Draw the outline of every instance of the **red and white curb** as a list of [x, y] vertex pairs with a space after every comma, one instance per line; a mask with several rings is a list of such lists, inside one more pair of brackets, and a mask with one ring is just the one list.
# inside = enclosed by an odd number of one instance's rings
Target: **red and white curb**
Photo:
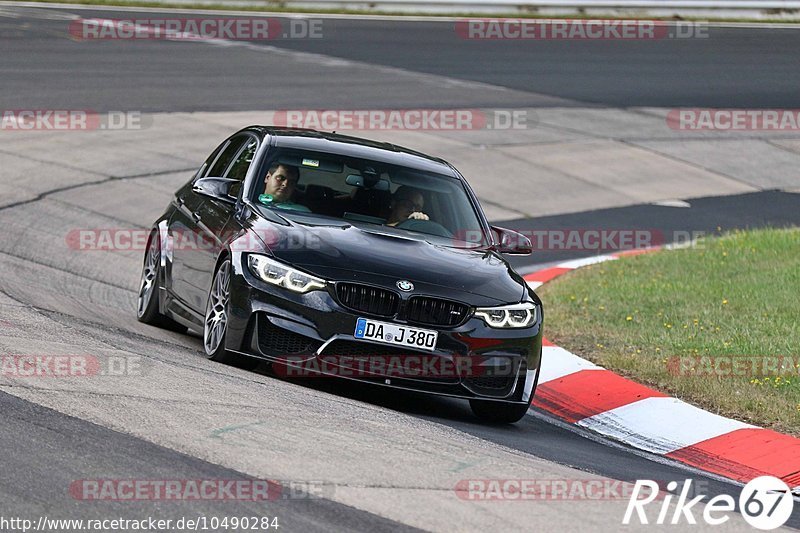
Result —
[[[622, 377], [545, 340], [540, 378], [533, 405], [563, 420], [642, 450], [685, 463], [701, 470], [743, 482], [764, 475], [776, 476], [794, 488], [794, 494], [800, 493], [800, 439], [717, 415]], [[558, 276], [580, 267], [656, 250], [656, 248], [624, 252], [564, 262], [524, 276], [528, 284], [535, 289]]]

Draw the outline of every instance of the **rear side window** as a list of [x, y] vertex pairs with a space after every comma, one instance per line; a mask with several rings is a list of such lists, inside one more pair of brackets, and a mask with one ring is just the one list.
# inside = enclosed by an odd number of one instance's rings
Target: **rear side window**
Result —
[[214, 163], [207, 176], [212, 177], [223, 177], [231, 164], [239, 153], [239, 152], [242, 147], [250, 138], [249, 136], [240, 136], [232, 139], [226, 148], [222, 152]]
[[246, 145], [236, 158], [228, 173], [227, 178], [243, 181], [252, 162], [255, 155], [258, 144], [258, 140], [252, 137], [248, 137]]

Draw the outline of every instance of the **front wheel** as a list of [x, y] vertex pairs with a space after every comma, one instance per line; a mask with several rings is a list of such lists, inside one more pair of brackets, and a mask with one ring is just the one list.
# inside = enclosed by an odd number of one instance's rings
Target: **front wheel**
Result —
[[211, 360], [251, 370], [257, 366], [258, 360], [227, 351], [225, 347], [225, 340], [228, 322], [228, 309], [230, 297], [231, 262], [227, 258], [219, 266], [215, 274], [209, 294], [205, 316], [203, 337], [205, 353]]
[[508, 403], [500, 401], [491, 401], [487, 400], [469, 399], [470, 406], [474, 414], [479, 418], [487, 422], [499, 424], [508, 424], [517, 422], [523, 418], [527, 412], [530, 406], [530, 401], [526, 404], [520, 404]]

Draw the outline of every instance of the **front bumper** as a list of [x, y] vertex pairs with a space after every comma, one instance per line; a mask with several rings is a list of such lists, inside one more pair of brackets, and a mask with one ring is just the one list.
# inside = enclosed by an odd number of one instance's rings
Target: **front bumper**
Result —
[[332, 288], [299, 294], [266, 283], [252, 275], [242, 261], [242, 255], [234, 254], [230, 293], [230, 307], [226, 349], [279, 363], [277, 367], [288, 377], [331, 376], [403, 389], [468, 399], [482, 399], [516, 403], [529, 403], [541, 362], [541, 317], [532, 327], [520, 329], [491, 329], [479, 318], [471, 317], [456, 328], [409, 324], [414, 327], [436, 330], [439, 334], [435, 352], [424, 352], [356, 339], [354, 335], [357, 318], [362, 317], [401, 324], [406, 322], [396, 318], [376, 317], [352, 311], [340, 304]]

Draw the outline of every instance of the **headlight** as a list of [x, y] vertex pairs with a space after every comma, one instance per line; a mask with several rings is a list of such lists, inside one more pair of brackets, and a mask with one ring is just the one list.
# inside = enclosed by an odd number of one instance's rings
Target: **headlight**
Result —
[[302, 293], [325, 288], [326, 284], [325, 280], [299, 271], [292, 268], [266, 256], [254, 254], [248, 255], [248, 265], [252, 273], [260, 279], [271, 284], [283, 287], [297, 293]]
[[477, 308], [474, 315], [483, 319], [490, 327], [497, 328], [522, 328], [531, 326], [537, 321], [537, 309], [535, 304], [531, 303], [521, 303], [497, 307], [483, 308]]

